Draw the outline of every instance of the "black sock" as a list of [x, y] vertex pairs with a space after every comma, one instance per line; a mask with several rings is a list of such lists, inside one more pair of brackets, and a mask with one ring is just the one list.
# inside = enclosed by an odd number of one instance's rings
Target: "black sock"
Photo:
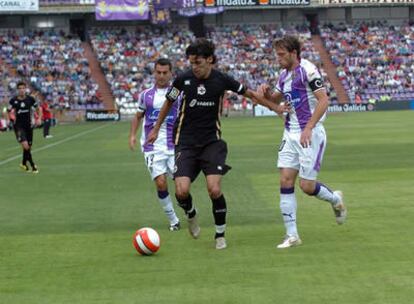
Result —
[[36, 168], [36, 167], [34, 163], [32, 158], [31, 151], [29, 150], [27, 150], [27, 159], [29, 162], [33, 170], [34, 169]]
[[196, 211], [192, 203], [192, 197], [190, 193], [187, 198], [183, 199], [180, 199], [176, 194], [176, 197], [178, 204], [185, 212], [188, 217], [188, 218], [192, 218], [196, 215]]
[[23, 153], [23, 158], [22, 163], [25, 167], [26, 166], [27, 160], [27, 152], [24, 148]]
[[217, 232], [217, 226], [222, 226], [226, 224], [226, 212], [227, 214], [226, 202], [223, 194], [219, 198], [215, 199], [211, 199], [212, 201], [212, 209], [215, 223], [216, 227], [216, 231], [215, 238], [222, 237], [224, 237], [224, 230], [219, 232]]

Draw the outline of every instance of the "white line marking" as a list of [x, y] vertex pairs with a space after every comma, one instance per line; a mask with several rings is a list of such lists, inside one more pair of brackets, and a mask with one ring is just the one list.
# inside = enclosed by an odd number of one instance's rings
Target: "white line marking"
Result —
[[[37, 152], [42, 151], [47, 149], [61, 144], [71, 140], [82, 136], [93, 132], [108, 126], [111, 124], [105, 124], [100, 126], [93, 129], [89, 130], [76, 134], [64, 139], [51, 144], [49, 144], [40, 148], [32, 150], [32, 152]], [[14, 156], [2, 161], [0, 161], [0, 166], [8, 163], [12, 161], [21, 157], [21, 154]]]

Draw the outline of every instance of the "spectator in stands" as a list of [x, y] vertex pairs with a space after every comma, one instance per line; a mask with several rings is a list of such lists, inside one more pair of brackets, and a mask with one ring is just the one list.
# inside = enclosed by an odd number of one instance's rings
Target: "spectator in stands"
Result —
[[[93, 30], [90, 34], [92, 43], [100, 61], [107, 80], [111, 85], [115, 100], [123, 113], [134, 113], [137, 107], [135, 94], [151, 86], [150, 82], [151, 58], [160, 54], [169, 58], [177, 68], [177, 71], [182, 71], [186, 64], [184, 58], [185, 47], [195, 37], [188, 31], [179, 34], [178, 29], [171, 27], [162, 30], [149, 27], [140, 27], [136, 31], [118, 30]], [[306, 26], [299, 27], [279, 28], [275, 25], [244, 25], [209, 28], [208, 35], [217, 45], [217, 54], [221, 59], [217, 64], [217, 68], [239, 80], [250, 87], [256, 87], [266, 79], [276, 80], [279, 72], [279, 66], [274, 58], [269, 41], [286, 33], [298, 34], [305, 41], [304, 45], [303, 56], [315, 62], [320, 62], [319, 54], [314, 49], [311, 40], [311, 35]], [[330, 83], [326, 82], [329, 91]]]
[[406, 24], [395, 26], [390, 26], [385, 22], [374, 22], [372, 23], [357, 23], [353, 25], [343, 25], [338, 26], [331, 25], [322, 27], [322, 35], [326, 48], [330, 53], [333, 62], [337, 67], [338, 76], [348, 92], [351, 101], [354, 93], [359, 91], [362, 102], [366, 103], [373, 99], [380, 100], [401, 100], [414, 98], [414, 44], [409, 42], [414, 40], [414, 25]]
[[[4, 59], [5, 63], [15, 68], [18, 74], [22, 77], [28, 80], [34, 89], [40, 91], [53, 104], [57, 104], [60, 95], [65, 95], [65, 101], [69, 107], [74, 108], [82, 107], [86, 108], [90, 99], [97, 93], [98, 85], [92, 81], [90, 75], [89, 64], [83, 53], [84, 51], [81, 45], [81, 41], [64, 33], [51, 30], [43, 32], [41, 31], [31, 32], [26, 35], [19, 35], [15, 33], [0, 34], [0, 54]], [[9, 83], [10, 91], [15, 91], [15, 81]], [[74, 102], [75, 98], [74, 93], [81, 97], [76, 99], [77, 103]], [[89, 99], [84, 96], [90, 96]]]

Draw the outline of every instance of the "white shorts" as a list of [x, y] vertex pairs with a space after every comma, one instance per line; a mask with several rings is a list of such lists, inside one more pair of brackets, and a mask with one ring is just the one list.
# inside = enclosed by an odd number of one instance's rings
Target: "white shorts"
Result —
[[172, 179], [173, 175], [175, 162], [173, 154], [149, 153], [144, 153], [145, 162], [147, 166], [149, 172], [153, 180], [157, 177], [164, 174], [168, 174]]
[[320, 125], [316, 127], [312, 130], [311, 146], [307, 148], [303, 148], [300, 143], [301, 132], [290, 132], [285, 129], [282, 141], [279, 148], [278, 158], [278, 162], [277, 164], [278, 168], [291, 168], [299, 171], [299, 176], [304, 179], [311, 180], [316, 180], [321, 166], [327, 140], [324, 127]]

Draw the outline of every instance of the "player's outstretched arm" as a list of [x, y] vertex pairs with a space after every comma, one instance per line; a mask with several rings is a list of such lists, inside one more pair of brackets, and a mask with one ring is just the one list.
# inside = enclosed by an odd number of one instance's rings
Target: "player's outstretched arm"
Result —
[[158, 133], [161, 126], [169, 112], [173, 104], [173, 102], [167, 99], [164, 103], [161, 109], [156, 123], [153, 128], [150, 132], [148, 136], [147, 141], [149, 143], [154, 143], [158, 136]]
[[283, 117], [283, 114], [290, 111], [290, 105], [282, 103], [283, 95], [277, 91], [272, 94], [270, 88], [267, 84], [263, 84], [258, 87], [257, 91], [253, 92], [253, 97], [252, 99], [255, 104], [260, 104], [277, 113], [281, 117]]
[[136, 143], [136, 134], [142, 119], [144, 112], [137, 112], [132, 121], [131, 124], [130, 132], [129, 137], [129, 146], [132, 151], [135, 149]]

